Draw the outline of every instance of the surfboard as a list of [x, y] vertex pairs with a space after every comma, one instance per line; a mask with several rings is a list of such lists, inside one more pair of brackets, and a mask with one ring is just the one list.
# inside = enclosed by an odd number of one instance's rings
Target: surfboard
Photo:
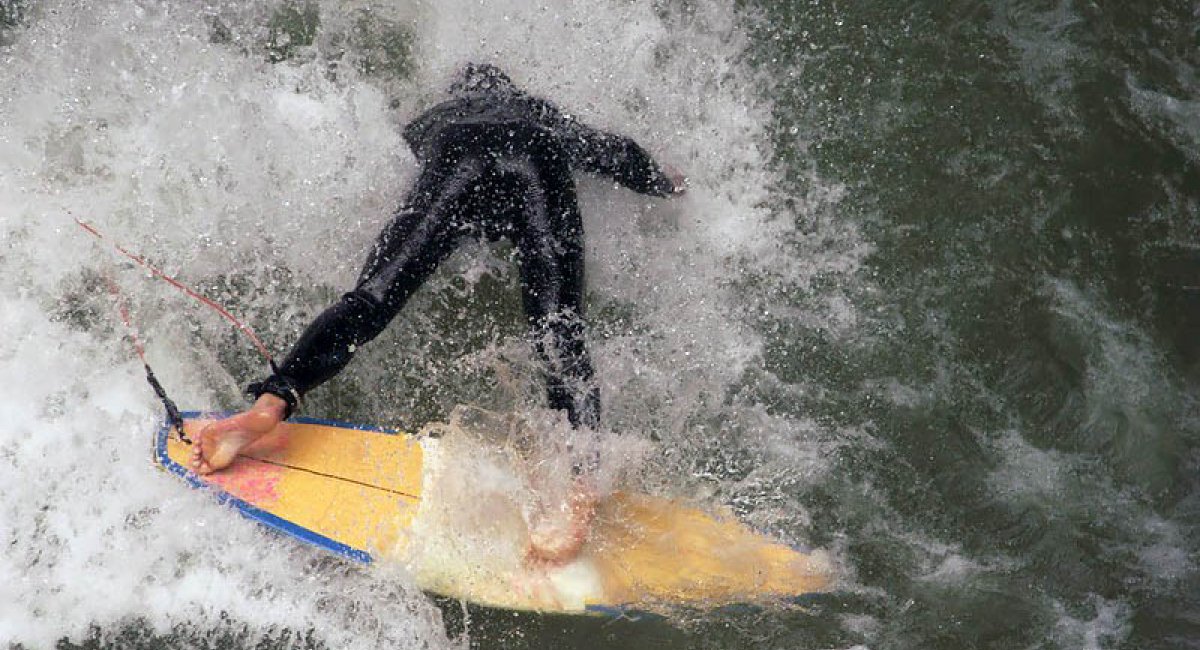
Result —
[[[527, 560], [528, 527], [511, 492], [480, 488], [447, 470], [459, 464], [454, 448], [435, 437], [410, 435], [384, 428], [297, 416], [246, 449], [230, 468], [202, 477], [189, 469], [190, 448], [164, 423], [153, 438], [155, 463], [193, 487], [207, 489], [247, 517], [298, 540], [360, 563], [399, 563], [424, 591], [497, 608], [571, 614], [616, 614], [660, 611], [678, 607], [714, 608], [727, 605], [780, 603], [829, 588], [834, 573], [826, 552], [803, 552], [752, 530], [730, 515], [710, 512], [671, 499], [618, 491], [600, 500], [589, 538], [576, 560], [556, 566]], [[192, 438], [217, 415], [185, 412], [185, 432]]]

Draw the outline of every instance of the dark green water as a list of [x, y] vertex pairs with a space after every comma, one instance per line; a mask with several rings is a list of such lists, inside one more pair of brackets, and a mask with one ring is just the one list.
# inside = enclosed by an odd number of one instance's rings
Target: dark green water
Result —
[[802, 363], [779, 362], [781, 375], [829, 389], [815, 400], [782, 400], [775, 408], [818, 414], [839, 426], [862, 427], [887, 445], [846, 450], [839, 463], [839, 481], [798, 497], [823, 515], [813, 528], [841, 531], [861, 582], [885, 592], [875, 647], [1191, 647], [1200, 642], [1197, 577], [1187, 568], [1196, 559], [1200, 352], [1200, 234], [1196, 88], [1199, 29], [1196, 3], [1011, 3], [902, 3], [783, 4], [765, 9], [753, 64], [769, 70], [776, 103], [778, 156], [800, 193], [813, 176], [846, 184], [845, 198], [818, 218], [853, 219], [876, 247], [862, 272], [870, 277], [854, 300], [866, 316], [846, 339], [833, 339], [819, 328], [770, 323], [778, 352]]
[[[839, 589], [790, 608], [700, 613], [632, 622], [517, 615], [424, 598], [270, 540], [261, 554], [226, 561], [210, 592], [188, 577], [185, 542], [128, 523], [141, 507], [187, 512], [123, 496], [73, 516], [112, 527], [123, 546], [149, 548], [147, 561], [86, 552], [90, 538], [56, 530], [54, 513], [70, 513], [71, 487], [10, 503], [4, 570], [10, 596], [50, 614], [0, 616], [0, 639], [23, 647], [156, 648], [359, 647], [600, 648], [1200, 648], [1200, 2], [738, 2], [735, 12], [701, 2], [551, 8], [405, 5], [373, 13], [311, 4], [211, 5], [197, 15], [145, 3], [154, 37], [139, 36], [131, 14], [32, 2], [0, 3], [0, 49], [16, 99], [0, 112], [9, 131], [0, 207], [8, 207], [5, 299], [14, 312], [38, 306], [73, 334], [52, 335], [112, 364], [120, 334], [103, 318], [94, 275], [107, 258], [97, 252], [47, 280], [25, 271], [53, 236], [37, 234], [46, 214], [99, 202], [114, 227], [137, 246], [177, 256], [175, 271], [219, 294], [279, 348], [345, 283], [408, 173], [382, 172], [392, 127], [369, 108], [390, 104], [402, 120], [440, 73], [468, 56], [504, 57], [517, 79], [586, 107], [607, 126], [639, 135], [693, 176], [692, 195], [681, 208], [645, 207], [594, 183], [583, 187], [594, 270], [588, 296], [609, 424], [658, 445], [640, 476], [646, 486], [732, 507], [748, 521], [795, 543], [831, 549], [842, 567]], [[418, 426], [463, 401], [509, 406], [488, 350], [521, 368], [519, 301], [504, 249], [457, 257], [352, 369], [306, 407], [331, 417]], [[159, 287], [134, 289], [155, 353], [190, 400], [231, 406], [257, 362], [232, 333], [176, 314]], [[112, 114], [160, 111], [171, 86], [212, 71], [194, 129], [218, 131], [223, 122], [265, 123], [265, 137], [247, 129], [243, 147], [201, 155], [157, 130], [141, 145], [92, 144], [74, 130], [143, 133]], [[320, 100], [299, 113], [322, 129], [314, 139], [331, 150], [328, 176], [314, 171], [274, 133], [265, 95], [279, 91]], [[138, 594], [165, 579], [173, 605], [71, 606], [70, 596], [128, 572]], [[113, 56], [127, 76], [70, 72], [81, 61], [30, 42], [63, 33], [87, 41], [91, 58]], [[16, 423], [0, 443], [26, 484], [45, 473]], [[32, 98], [61, 86], [83, 98], [84, 109], [56, 100], [44, 126], [29, 117]], [[228, 174], [216, 199], [177, 191], [208, 173]], [[221, 58], [170, 49], [196, 32]], [[737, 243], [724, 249], [695, 233], [716, 222]], [[129, 168], [140, 169], [137, 189], [110, 189]], [[168, 489], [151, 477], [112, 487]], [[104, 16], [94, 41], [76, 23]], [[60, 468], [88, 486], [86, 463]], [[627, 66], [585, 60], [603, 55], [630, 57]], [[595, 71], [594, 86], [563, 75]], [[30, 430], [59, 426], [43, 412]], [[260, 532], [237, 528], [235, 540], [258, 540]], [[379, 93], [352, 101], [350, 87]], [[144, 390], [131, 370], [128, 394]]]

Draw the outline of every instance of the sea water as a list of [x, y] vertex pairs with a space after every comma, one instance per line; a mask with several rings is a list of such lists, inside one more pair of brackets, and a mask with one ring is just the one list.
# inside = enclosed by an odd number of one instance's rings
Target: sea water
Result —
[[[390, 2], [71, 2], [7, 0], [0, 9], [0, 640], [19, 647], [327, 647], [1098, 648], [1171, 648], [1200, 646], [1200, 411], [1200, 136], [1195, 9], [1183, 3], [963, 2]], [[147, 443], [161, 415], [106, 285], [111, 278], [125, 297], [149, 360], [176, 401], [189, 408], [237, 408], [265, 365], [237, 330], [80, 231], [78, 217], [230, 308], [282, 355], [310, 319], [353, 283], [366, 251], [419, 169], [398, 134], [405, 121], [438, 100], [454, 70], [467, 61], [489, 61], [585, 122], [629, 135], [689, 176], [689, 193], [669, 201], [634, 195], [596, 177], [578, 179], [587, 240], [589, 342], [605, 406], [600, 446], [639, 488], [724, 508], [792, 545], [830, 548], [840, 567], [838, 590], [794, 608], [684, 613], [654, 621], [580, 621], [508, 615], [429, 599], [400, 569], [356, 567], [265, 531], [153, 468]], [[460, 403], [543, 418], [539, 369], [528, 350], [511, 247], [466, 241], [377, 341], [304, 404], [307, 414], [414, 429], [447, 418]]]

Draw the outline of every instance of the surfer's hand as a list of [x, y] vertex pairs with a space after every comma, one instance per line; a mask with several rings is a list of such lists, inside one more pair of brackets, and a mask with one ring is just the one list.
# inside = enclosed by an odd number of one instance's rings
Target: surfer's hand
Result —
[[552, 564], [564, 564], [576, 558], [587, 540], [598, 499], [597, 494], [578, 482], [560, 511], [565, 517], [551, 515], [544, 518], [530, 529], [529, 547], [526, 553], [527, 562]]
[[249, 410], [210, 424], [201, 431], [192, 447], [191, 464], [193, 469], [200, 474], [209, 474], [225, 468], [232, 464], [241, 450], [272, 430], [282, 422], [287, 410], [287, 402], [274, 394], [264, 393]]
[[669, 164], [663, 164], [663, 170], [665, 174], [671, 182], [673, 187], [672, 192], [673, 195], [680, 195], [686, 192], [687, 188], [687, 178], [680, 170]]

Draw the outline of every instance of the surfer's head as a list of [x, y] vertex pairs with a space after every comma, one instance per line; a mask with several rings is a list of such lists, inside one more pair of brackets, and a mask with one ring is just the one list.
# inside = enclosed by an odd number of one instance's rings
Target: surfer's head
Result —
[[488, 93], [516, 93], [520, 91], [508, 76], [496, 66], [484, 63], [469, 63], [457, 73], [450, 86], [450, 94], [458, 96], [467, 94]]

